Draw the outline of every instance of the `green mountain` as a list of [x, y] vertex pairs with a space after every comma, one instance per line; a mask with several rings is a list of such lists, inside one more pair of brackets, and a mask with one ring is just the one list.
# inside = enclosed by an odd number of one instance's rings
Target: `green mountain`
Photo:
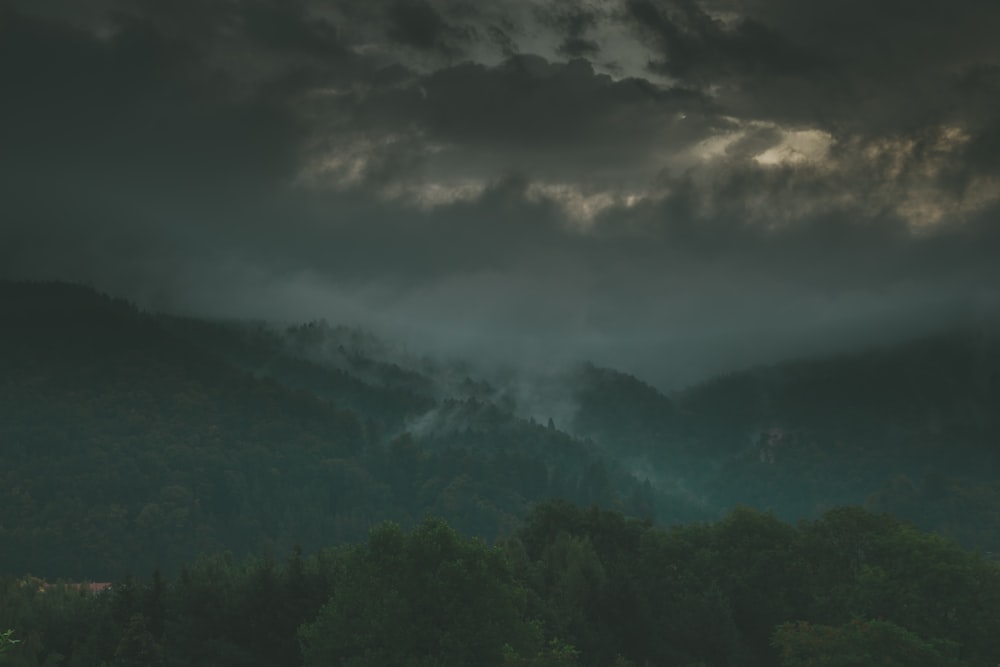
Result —
[[[374, 357], [370, 347], [335, 345], [333, 357], [323, 352], [345, 332], [316, 324], [280, 331], [257, 324], [209, 322], [150, 314], [78, 285], [1, 283], [0, 298], [4, 326], [0, 328], [0, 534], [0, 572], [109, 579], [158, 564], [168, 572], [202, 552], [287, 552], [295, 543], [311, 548], [364, 538], [371, 526], [389, 518], [411, 526], [428, 513], [445, 517], [463, 531], [492, 539], [509, 531], [531, 503], [554, 497], [615, 507], [648, 517], [670, 502], [602, 456], [592, 444], [520, 418], [507, 409], [466, 395], [442, 400], [447, 382]], [[415, 419], [447, 414], [461, 428], [422, 430], [417, 438], [406, 429]]]
[[[990, 331], [965, 331], [939, 335], [835, 358], [788, 363], [718, 380], [688, 392], [681, 401], [692, 417], [694, 433], [704, 429], [704, 423], [717, 421], [734, 431], [759, 433], [748, 451], [729, 464], [723, 475], [729, 480], [751, 479], [757, 495], [740, 499], [777, 508], [803, 506], [816, 510], [847, 502], [867, 502], [873, 509], [890, 510], [929, 529], [940, 530], [969, 544], [994, 549], [1000, 548], [1000, 534], [995, 517], [999, 499], [995, 487], [1000, 438], [1000, 337]], [[755, 472], [762, 467], [769, 469], [763, 477]]]
[[[1000, 422], [1000, 344], [995, 334], [954, 333], [828, 359], [798, 361], [721, 376], [669, 397], [635, 376], [587, 364], [547, 380], [478, 375], [471, 364], [442, 362], [412, 355], [363, 331], [317, 322], [286, 328], [259, 322], [222, 322], [147, 313], [81, 285], [0, 282], [0, 544], [0, 573], [109, 579], [159, 565], [169, 572], [203, 552], [286, 553], [297, 543], [308, 549], [364, 539], [371, 527], [388, 518], [410, 527], [430, 513], [444, 518], [461, 531], [491, 540], [510, 533], [532, 504], [551, 499], [599, 505], [664, 524], [718, 518], [742, 503], [768, 509], [787, 519], [809, 518], [840, 504], [867, 504], [990, 551], [1000, 551], [1000, 495], [994, 483]], [[561, 423], [541, 417], [551, 407]]]

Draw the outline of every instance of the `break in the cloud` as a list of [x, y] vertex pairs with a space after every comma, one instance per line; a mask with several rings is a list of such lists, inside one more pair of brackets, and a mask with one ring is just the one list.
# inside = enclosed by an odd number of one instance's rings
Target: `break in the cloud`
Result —
[[440, 352], [556, 364], [583, 356], [626, 367], [668, 387], [729, 367], [984, 319], [997, 309], [1000, 171], [1000, 48], [990, 29], [1000, 23], [1000, 6], [991, 0], [811, 3], [788, 0], [515, 0], [486, 4], [461, 0], [295, 1], [0, 0], [0, 272], [9, 277], [80, 279], [155, 307], [213, 313], [366, 323]]

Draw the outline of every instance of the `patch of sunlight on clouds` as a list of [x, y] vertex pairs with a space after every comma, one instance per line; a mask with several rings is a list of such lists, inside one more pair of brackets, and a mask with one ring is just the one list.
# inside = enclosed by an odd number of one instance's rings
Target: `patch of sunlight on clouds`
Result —
[[716, 135], [708, 138], [697, 143], [690, 151], [690, 157], [695, 158], [695, 162], [709, 162], [726, 156], [729, 148], [739, 140], [745, 136], [747, 132], [747, 128], [742, 128], [737, 130]]
[[1000, 201], [1000, 178], [982, 176], [974, 178], [959, 196], [946, 192], [942, 188], [917, 182], [907, 188], [895, 210], [907, 221], [914, 232], [929, 231], [941, 225], [952, 224], [960, 224], [978, 212], [990, 205]]
[[483, 180], [466, 180], [458, 182], [430, 182], [411, 184], [396, 184], [383, 189], [382, 196], [390, 200], [402, 201], [425, 211], [462, 202], [472, 201], [480, 197], [486, 189], [487, 183]]
[[812, 129], [804, 130], [781, 130], [777, 127], [782, 133], [782, 137], [779, 143], [754, 156], [753, 160], [763, 166], [774, 166], [787, 164], [810, 163], [819, 163], [825, 160], [834, 141], [832, 135], [826, 131]]
[[369, 155], [360, 150], [345, 149], [345, 150], [332, 153], [307, 166], [300, 175], [299, 181], [305, 184], [319, 186], [325, 183], [340, 188], [347, 188], [361, 183], [370, 163]]
[[646, 192], [624, 192], [613, 190], [588, 189], [577, 184], [567, 183], [532, 183], [527, 190], [527, 196], [530, 201], [549, 201], [555, 203], [569, 220], [582, 230], [589, 229], [598, 215], [614, 207], [629, 208], [638, 204], [649, 196]]
[[[344, 190], [363, 185], [368, 177], [382, 169], [419, 142], [421, 137], [412, 133], [390, 133], [377, 137], [343, 137], [333, 142], [318, 145], [312, 150], [313, 155], [299, 172], [297, 179], [299, 185], [321, 188], [328, 187]], [[424, 152], [433, 152], [437, 150], [436, 146], [423, 146]]]
[[737, 150], [741, 141], [763, 131], [771, 131], [777, 133], [778, 139], [762, 151], [749, 157], [760, 166], [764, 167], [802, 163], [819, 164], [827, 159], [835, 138], [830, 133], [819, 129], [786, 129], [775, 123], [763, 121], [745, 121], [735, 118], [728, 117], [723, 119], [729, 124], [729, 128], [698, 142], [687, 150], [673, 157], [672, 162], [685, 166], [694, 166], [734, 158], [741, 158]]
[[862, 149], [861, 154], [869, 163], [882, 170], [887, 179], [883, 200], [888, 202], [892, 209], [909, 224], [911, 230], [917, 233], [929, 231], [941, 225], [960, 224], [983, 209], [1000, 201], [1000, 177], [984, 175], [973, 177], [960, 192], [955, 192], [941, 178], [961, 163], [961, 152], [971, 139], [971, 134], [960, 126], [940, 126], [934, 136], [921, 140], [911, 137], [890, 137], [871, 142]]

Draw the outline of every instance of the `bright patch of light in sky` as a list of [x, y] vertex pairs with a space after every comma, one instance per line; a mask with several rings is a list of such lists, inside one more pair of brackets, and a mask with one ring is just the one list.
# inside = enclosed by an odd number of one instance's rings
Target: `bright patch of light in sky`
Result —
[[528, 188], [527, 195], [530, 201], [548, 200], [557, 204], [566, 217], [583, 229], [588, 228], [598, 215], [613, 207], [633, 207], [647, 196], [637, 192], [622, 192], [610, 190], [590, 190], [573, 183], [534, 183]]
[[761, 166], [766, 166], [807, 162], [819, 162], [826, 157], [833, 142], [833, 137], [827, 132], [819, 130], [787, 130], [782, 132], [783, 135], [780, 142], [752, 158]]

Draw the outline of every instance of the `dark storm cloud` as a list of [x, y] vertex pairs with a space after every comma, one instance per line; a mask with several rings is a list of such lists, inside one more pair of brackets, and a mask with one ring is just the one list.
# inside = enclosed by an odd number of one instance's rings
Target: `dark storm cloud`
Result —
[[318, 142], [312, 155], [318, 162], [326, 155], [349, 154], [352, 142], [364, 146], [364, 165], [359, 177], [369, 188], [430, 178], [453, 180], [469, 178], [491, 181], [512, 170], [530, 177], [620, 183], [637, 179], [648, 181], [661, 167], [647, 151], [652, 143], [667, 151], [692, 145], [728, 123], [709, 113], [710, 103], [699, 93], [681, 88], [664, 89], [640, 78], [612, 79], [596, 72], [587, 60], [577, 59], [558, 64], [535, 55], [514, 56], [495, 65], [462, 62], [395, 85], [367, 88], [354, 94], [320, 97], [309, 100], [310, 114], [330, 139]]
[[485, 30], [488, 40], [494, 44], [505, 57], [512, 57], [518, 53], [517, 45], [514, 39], [508, 33], [509, 27], [505, 27], [493, 24], [486, 26]]
[[536, 14], [541, 22], [551, 27], [563, 36], [557, 48], [560, 54], [573, 58], [597, 56], [600, 51], [600, 45], [593, 39], [588, 37], [588, 33], [598, 27], [600, 17], [597, 11], [577, 2], [556, 1], [550, 4], [541, 6], [536, 10]]
[[220, 314], [369, 323], [439, 351], [546, 363], [586, 356], [624, 366], [669, 386], [733, 366], [940, 327], [997, 308], [1000, 56], [985, 24], [998, 15], [993, 3], [911, 4], [629, 0], [621, 3], [311, 2], [193, 0], [106, 2], [0, 2], [0, 275], [80, 280], [156, 307]]
[[301, 2], [290, 1], [281, 4], [260, 1], [247, 5], [239, 18], [244, 21], [248, 33], [265, 47], [302, 53], [319, 58], [346, 56], [348, 52], [340, 36], [340, 30], [338, 26], [324, 20], [309, 18], [305, 13]]
[[461, 52], [457, 44], [466, 41], [470, 36], [459, 28], [448, 24], [437, 10], [424, 0], [396, 0], [388, 7], [388, 34], [390, 38], [402, 44], [425, 50], [437, 50], [449, 56], [456, 56]]
[[690, 0], [627, 0], [627, 16], [634, 21], [639, 34], [651, 40], [661, 56], [650, 65], [686, 81], [721, 86], [720, 99], [734, 114], [783, 121], [817, 123], [831, 129], [871, 132], [904, 131], [914, 127], [969, 117], [983, 109], [972, 90], [958, 91], [955, 84], [966, 68], [996, 65], [1000, 52], [991, 27], [1000, 24], [1000, 5], [989, 0], [909, 2], [851, 0], [837, 3], [811, 3], [781, 0], [720, 1], [707, 6]]
[[703, 105], [704, 101], [698, 94], [683, 89], [663, 91], [640, 80], [629, 79], [614, 81], [606, 75], [597, 75], [587, 60], [576, 59], [566, 63], [551, 63], [537, 56], [517, 56], [496, 67], [468, 64], [437, 71], [421, 83], [427, 92], [424, 110], [427, 126], [437, 137], [460, 142], [533, 146], [542, 151], [558, 148], [568, 150], [623, 144], [633, 148], [636, 141], [648, 140], [668, 114], [682, 112]]
[[600, 50], [599, 45], [595, 41], [577, 37], [567, 37], [558, 47], [559, 53], [567, 56], [574, 57], [595, 56]]
[[129, 20], [119, 25], [113, 36], [101, 41], [84, 32], [12, 14], [0, 29], [5, 52], [0, 65], [0, 79], [8, 96], [1, 112], [10, 153], [3, 162], [10, 178], [32, 182], [40, 188], [95, 188], [95, 192], [121, 186], [140, 186], [143, 179], [160, 188], [164, 195], [185, 197], [195, 191], [245, 187], [246, 180], [269, 183], [290, 168], [298, 126], [282, 109], [266, 102], [237, 104], [227, 97], [218, 74], [202, 70], [197, 47], [170, 39], [148, 24]]
[[709, 83], [723, 77], [761, 73], [798, 76], [822, 74], [824, 62], [818, 54], [798, 45], [751, 18], [741, 18], [735, 26], [725, 26], [720, 20], [713, 18], [694, 0], [677, 0], [667, 3], [650, 0], [627, 0], [626, 11], [640, 32], [652, 38], [663, 54], [663, 59], [651, 61], [650, 67], [683, 78], [693, 78]]

